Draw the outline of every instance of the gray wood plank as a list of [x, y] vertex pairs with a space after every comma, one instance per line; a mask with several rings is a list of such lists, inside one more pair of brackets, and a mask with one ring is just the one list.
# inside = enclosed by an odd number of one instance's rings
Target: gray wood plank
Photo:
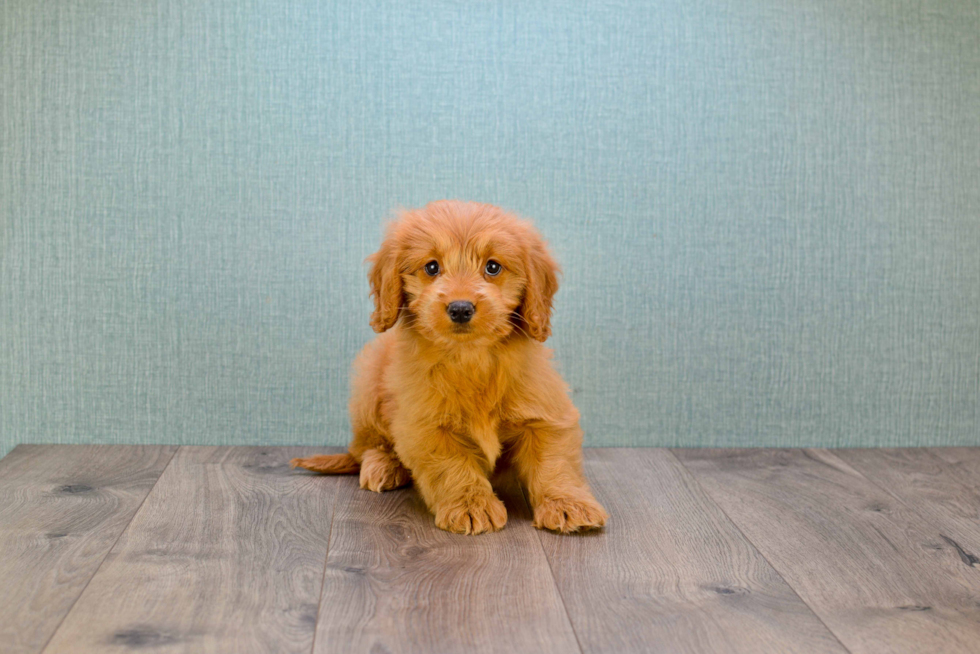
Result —
[[[940, 530], [940, 536], [961, 553], [968, 561], [972, 556], [980, 564], [980, 545], [980, 480], [970, 477], [965, 466], [949, 464], [932, 451], [924, 448], [874, 449], [840, 450], [834, 453], [855, 468], [869, 479], [903, 502]], [[972, 457], [980, 463], [980, 451], [963, 449], [960, 459]]]
[[596, 496], [612, 516], [604, 532], [567, 536], [540, 531], [540, 538], [584, 652], [846, 652], [839, 642], [700, 488], [690, 475], [668, 451], [661, 449], [586, 449], [586, 472]]
[[980, 493], [980, 447], [936, 447], [927, 449], [938, 458], [944, 462], [946, 473], [959, 483], [975, 493]]
[[852, 652], [975, 652], [980, 650], [980, 570], [964, 562], [955, 548], [943, 539], [937, 529], [827, 450], [673, 450], [698, 481], [797, 592]]
[[288, 465], [290, 458], [321, 452], [322, 448], [182, 447], [46, 648], [46, 654], [128, 651], [270, 653], [311, 651], [318, 602], [338, 478], [293, 473]]
[[503, 531], [476, 536], [456, 535], [439, 530], [416, 492], [411, 488], [378, 494], [359, 489], [355, 479], [343, 480], [335, 516], [315, 645], [315, 653], [342, 652], [571, 652], [579, 650], [520, 491], [511, 479], [498, 484], [498, 494], [508, 508], [508, 523]]
[[23, 654], [40, 652], [113, 546], [176, 451], [177, 447], [149, 446], [51, 445], [19, 445], [0, 461], [0, 641], [4, 654]]

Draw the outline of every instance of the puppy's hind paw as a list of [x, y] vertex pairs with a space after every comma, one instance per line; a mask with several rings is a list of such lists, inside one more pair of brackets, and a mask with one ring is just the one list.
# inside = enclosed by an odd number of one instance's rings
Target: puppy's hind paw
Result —
[[534, 517], [533, 526], [563, 533], [569, 533], [600, 528], [605, 525], [608, 515], [601, 505], [592, 498], [557, 498], [544, 498], [534, 509]]
[[480, 495], [440, 506], [436, 510], [435, 522], [437, 527], [444, 530], [461, 534], [478, 534], [501, 530], [507, 522], [506, 510], [502, 502], [493, 494], [488, 493], [484, 495]]
[[409, 472], [393, 454], [380, 451], [376, 449], [370, 449], [363, 454], [360, 471], [360, 488], [377, 492], [381, 492], [398, 488], [411, 483], [411, 476]]

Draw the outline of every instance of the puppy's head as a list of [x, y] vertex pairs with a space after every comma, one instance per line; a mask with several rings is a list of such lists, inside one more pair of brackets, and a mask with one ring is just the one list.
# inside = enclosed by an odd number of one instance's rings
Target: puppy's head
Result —
[[444, 345], [497, 341], [516, 331], [543, 342], [549, 337], [552, 299], [557, 289], [557, 265], [548, 252], [545, 243], [532, 225], [490, 205], [452, 201], [432, 202], [423, 209], [406, 211], [389, 228], [381, 248], [369, 258], [373, 265], [369, 276], [375, 306], [370, 323], [377, 333], [389, 329], [404, 315], [404, 323], [430, 340]]

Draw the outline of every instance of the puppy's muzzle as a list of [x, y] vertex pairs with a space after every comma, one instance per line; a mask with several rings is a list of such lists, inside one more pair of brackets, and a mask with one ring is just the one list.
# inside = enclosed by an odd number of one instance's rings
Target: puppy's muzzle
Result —
[[472, 318], [475, 312], [475, 307], [472, 302], [464, 301], [453, 301], [447, 307], [447, 312], [451, 320], [455, 323], [461, 324], [468, 323]]

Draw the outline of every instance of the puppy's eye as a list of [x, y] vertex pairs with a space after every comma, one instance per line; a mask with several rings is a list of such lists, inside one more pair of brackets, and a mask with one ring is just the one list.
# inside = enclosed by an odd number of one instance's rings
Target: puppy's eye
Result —
[[440, 269], [439, 265], [437, 261], [433, 260], [425, 264], [424, 268], [426, 273], [430, 276], [435, 276], [439, 273]]
[[501, 264], [493, 260], [487, 262], [485, 269], [486, 274], [490, 276], [496, 276], [501, 272], [502, 268]]

